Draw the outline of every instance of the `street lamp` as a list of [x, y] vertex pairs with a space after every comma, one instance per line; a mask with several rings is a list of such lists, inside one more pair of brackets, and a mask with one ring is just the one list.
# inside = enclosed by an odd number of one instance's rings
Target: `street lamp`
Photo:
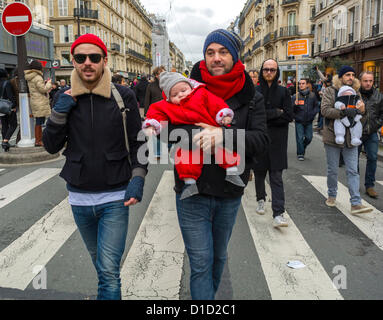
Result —
[[78, 7], [77, 16], [77, 20], [78, 30], [77, 37], [80, 37], [80, 0], [77, 0], [77, 9]]

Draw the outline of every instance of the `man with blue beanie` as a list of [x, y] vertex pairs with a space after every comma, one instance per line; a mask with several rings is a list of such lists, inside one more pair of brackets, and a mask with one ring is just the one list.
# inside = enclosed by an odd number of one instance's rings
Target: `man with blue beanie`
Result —
[[[240, 204], [244, 188], [225, 181], [225, 170], [219, 166], [214, 157], [215, 146], [221, 146], [231, 151], [243, 151], [238, 146], [246, 146], [241, 155], [241, 159], [245, 159], [246, 164], [243, 173], [239, 176], [245, 185], [248, 181], [254, 157], [264, 152], [268, 142], [266, 131], [266, 118], [262, 95], [255, 92], [254, 85], [243, 64], [239, 59], [242, 42], [239, 36], [232, 32], [222, 29], [217, 29], [207, 36], [203, 46], [203, 53], [204, 59], [194, 65], [189, 78], [205, 84], [208, 90], [225, 101], [228, 106], [235, 112], [231, 126], [214, 127], [204, 123], [199, 123], [195, 125], [169, 125], [169, 135], [172, 136], [172, 130], [182, 128], [189, 134], [189, 142], [192, 137], [194, 142], [188, 147], [201, 148], [210, 161], [204, 162], [201, 174], [197, 182], [198, 194], [181, 200], [181, 195], [186, 185], [174, 170], [177, 213], [181, 231], [190, 263], [191, 274], [190, 279], [190, 289], [192, 299], [201, 300], [209, 300], [214, 299], [219, 286], [227, 256], [227, 248]], [[241, 140], [237, 134], [239, 128], [246, 131]], [[199, 131], [193, 138], [193, 132], [198, 128]]]

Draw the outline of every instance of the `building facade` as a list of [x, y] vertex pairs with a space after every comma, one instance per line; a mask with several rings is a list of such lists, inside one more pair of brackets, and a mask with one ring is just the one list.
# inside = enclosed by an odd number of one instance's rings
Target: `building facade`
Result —
[[[339, 57], [346, 61], [350, 61], [358, 74], [363, 71], [372, 71], [375, 76], [375, 85], [382, 90], [383, 88], [383, 78], [382, 74], [383, 62], [383, 0], [317, 0], [315, 7], [315, 14], [312, 20], [315, 25], [315, 33], [314, 56], [327, 61], [335, 57]], [[334, 73], [336, 70], [327, 69], [326, 73]]]
[[[22, 2], [29, 6], [32, 12], [33, 22], [31, 29], [25, 36], [28, 61], [34, 60], [39, 60], [45, 68], [44, 69], [45, 76], [48, 77], [53, 78], [54, 72], [52, 68], [54, 57], [53, 33], [53, 28], [49, 26], [49, 21], [47, 9], [48, 5], [48, 0], [26, 0]], [[17, 50], [16, 37], [10, 35], [0, 25], [0, 68], [5, 68], [10, 75], [17, 65]], [[0, 1], [0, 15], [7, 4], [14, 2], [15, 1]]]
[[182, 52], [181, 51], [173, 42], [169, 41], [169, 51], [171, 63], [171, 71], [176, 72], [182, 73], [185, 71], [186, 67], [185, 58]]
[[265, 59], [272, 58], [278, 61], [281, 71], [280, 80], [284, 82], [296, 76], [296, 61], [294, 57], [287, 55], [287, 44], [289, 40], [308, 39], [309, 45], [309, 54], [299, 58], [299, 69], [298, 79], [303, 77], [303, 71], [310, 66], [314, 39], [314, 34], [313, 27], [308, 22], [315, 7], [315, 0], [248, 0], [245, 5], [239, 17], [238, 25], [241, 37], [244, 41], [244, 47], [242, 53], [242, 58], [247, 70], [260, 68]]
[[151, 51], [151, 34], [152, 24], [145, 11], [138, 1], [132, 0], [52, 0], [48, 0], [48, 6], [50, 23], [54, 28], [55, 59], [60, 61], [60, 66], [56, 71], [56, 75], [60, 78], [69, 80], [71, 72], [73, 68], [71, 61], [70, 46], [77, 37], [83, 34], [92, 33], [100, 37], [106, 45], [108, 50], [108, 64], [112, 72], [121, 74], [126, 78], [132, 78], [139, 74], [150, 73], [152, 64]]
[[163, 65], [167, 71], [172, 71], [172, 63], [170, 55], [169, 38], [166, 25], [166, 21], [162, 16], [150, 15], [152, 22], [153, 20], [152, 41], [153, 45], [152, 46], [153, 66], [157, 67]]

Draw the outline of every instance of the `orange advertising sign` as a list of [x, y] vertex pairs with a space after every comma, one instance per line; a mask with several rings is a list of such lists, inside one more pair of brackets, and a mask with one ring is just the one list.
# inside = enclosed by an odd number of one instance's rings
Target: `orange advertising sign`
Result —
[[289, 56], [293, 56], [308, 55], [309, 53], [308, 47], [309, 47], [308, 43], [308, 39], [298, 39], [300, 40], [296, 40], [288, 41], [287, 55]]

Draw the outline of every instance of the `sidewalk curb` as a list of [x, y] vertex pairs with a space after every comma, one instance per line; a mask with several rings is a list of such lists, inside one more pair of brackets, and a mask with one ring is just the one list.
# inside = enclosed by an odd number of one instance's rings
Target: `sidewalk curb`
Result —
[[9, 152], [4, 152], [0, 153], [0, 165], [12, 166], [13, 165], [27, 165], [39, 163], [49, 161], [56, 160], [60, 157], [60, 153], [53, 154], [49, 154], [43, 147], [33, 147], [23, 148], [13, 147], [9, 149]]

